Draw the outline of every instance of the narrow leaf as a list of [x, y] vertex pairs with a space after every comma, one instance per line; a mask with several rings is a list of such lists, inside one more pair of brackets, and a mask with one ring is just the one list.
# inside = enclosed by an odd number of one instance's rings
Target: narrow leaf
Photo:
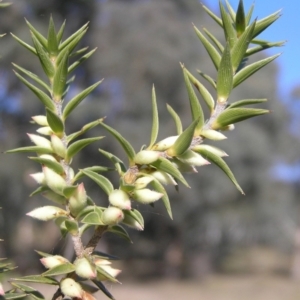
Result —
[[44, 92], [35, 86], [25, 79], [25, 78], [15, 71], [14, 72], [19, 79], [36, 95], [45, 106], [51, 110], [55, 111], [55, 106], [50, 97]]
[[[111, 168], [103, 166], [94, 166], [86, 168], [82, 169], [84, 170], [87, 170], [92, 171], [97, 173], [104, 172], [113, 171], [116, 169], [112, 168]], [[72, 183], [74, 183], [80, 179], [80, 178], [84, 177], [84, 175], [80, 170], [74, 177], [72, 180]]]
[[29, 159], [30, 159], [48, 167], [55, 171], [55, 172], [59, 174], [63, 174], [64, 172], [64, 170], [61, 164], [56, 161], [50, 160], [45, 158], [37, 157], [29, 157]]
[[31, 282], [43, 284], [55, 285], [59, 285], [58, 281], [50, 277], [42, 276], [40, 274], [38, 275], [31, 275], [18, 278], [14, 278], [11, 280], [15, 281], [30, 282]]
[[253, 3], [250, 8], [247, 14], [246, 15], [246, 25], [248, 25], [250, 23], [251, 19], [254, 9], [254, 3]]
[[171, 106], [167, 104], [167, 109], [168, 111], [171, 115], [175, 123], [177, 134], [178, 135], [180, 135], [182, 132], [182, 123], [179, 116], [178, 115], [175, 111]]
[[25, 19], [25, 20], [33, 35], [45, 49], [47, 49], [48, 43], [46, 38], [40, 33], [30, 24], [28, 20]]
[[99, 149], [99, 152], [105, 156], [112, 161], [115, 166], [115, 167], [119, 174], [120, 175], [124, 174], [127, 170], [125, 165], [124, 165], [123, 161], [113, 154], [109, 152], [102, 150], [104, 149]]
[[97, 82], [91, 86], [87, 88], [77, 95], [70, 100], [65, 107], [63, 111], [63, 119], [66, 119], [69, 115], [81, 102], [83, 100], [100, 84], [103, 80]]
[[233, 85], [233, 75], [232, 64], [231, 60], [230, 47], [228, 43], [227, 43], [223, 53], [222, 58], [218, 72], [217, 79], [217, 101], [220, 103], [225, 103], [227, 100], [231, 92]]
[[203, 8], [207, 13], [219, 26], [223, 27], [223, 23], [221, 18], [220, 18], [216, 15], [204, 5], [202, 5]]
[[209, 151], [202, 149], [201, 149], [197, 152], [199, 153], [206, 159], [211, 162], [215, 164], [226, 174], [236, 187], [242, 194], [244, 194], [243, 190], [242, 190], [234, 176], [232, 172], [226, 163], [222, 158], [217, 155], [216, 155]]
[[[252, 48], [247, 49], [245, 56], [247, 57], [264, 50], [267, 49], [274, 47], [279, 47], [283, 46], [286, 42], [287, 41], [280, 41], [278, 42], [266, 42], [255, 47], [250, 47]], [[253, 40], [250, 42], [253, 43]]]
[[81, 170], [81, 172], [91, 179], [108, 195], [114, 190], [114, 188], [111, 182], [105, 177], [92, 171], [88, 170]]
[[129, 242], [132, 243], [132, 242], [127, 231], [121, 226], [119, 225], [113, 225], [115, 226], [110, 226], [107, 231], [110, 232], [111, 232], [125, 239]]
[[216, 90], [216, 82], [213, 78], [208, 75], [204, 73], [199, 70], [197, 70], [198, 74], [200, 75], [210, 83], [212, 87]]
[[235, 87], [242, 83], [245, 80], [260, 69], [271, 62], [279, 56], [282, 54], [277, 54], [272, 56], [261, 60], [251, 64], [245, 67], [235, 74], [233, 78], [233, 87]]
[[57, 42], [59, 43], [61, 42], [65, 27], [66, 23], [66, 19], [62, 24], [57, 34]]
[[240, 0], [239, 3], [236, 15], [235, 22], [237, 34], [237, 37], [239, 37], [242, 35], [246, 28], [246, 18], [244, 9], [243, 0]]
[[63, 275], [68, 274], [75, 271], [75, 266], [72, 264], [67, 262], [67, 263], [62, 264], [54, 267], [50, 269], [43, 273], [42, 272], [42, 276], [52, 276]]
[[104, 285], [101, 281], [93, 280], [92, 280], [95, 285], [110, 299], [112, 300], [116, 300], [115, 299], [113, 296]]
[[50, 111], [47, 107], [46, 109], [47, 117], [47, 122], [52, 131], [61, 137], [61, 136], [64, 131], [64, 124], [59, 116], [51, 110]]
[[27, 146], [25, 147], [16, 148], [11, 150], [6, 151], [6, 153], [20, 153], [31, 152], [35, 152], [39, 154], [50, 154], [54, 152], [51, 149], [47, 148], [45, 148], [37, 146]]
[[55, 28], [55, 27], [52, 16], [51, 14], [50, 18], [48, 30], [47, 45], [47, 49], [50, 55], [50, 56], [54, 57], [57, 55], [58, 51], [58, 42], [56, 33]]
[[94, 54], [97, 49], [96, 47], [95, 49], [94, 49], [82, 56], [79, 60], [75, 61], [72, 65], [68, 67], [68, 73], [71, 73], [72, 72], [81, 64]]
[[150, 148], [155, 144], [157, 137], [159, 129], [159, 122], [158, 111], [157, 106], [155, 88], [153, 84], [152, 93], [152, 126], [150, 142], [148, 149], [152, 149]]
[[228, 1], [229, 0], [225, 0], [226, 6], [230, 17], [233, 22], [235, 22], [236, 16], [236, 14], [234, 10]]
[[220, 52], [222, 53], [224, 49], [223, 45], [222, 45], [214, 35], [205, 28], [203, 28], [203, 30], [210, 39], [215, 45]]
[[134, 164], [135, 151], [134, 150], [130, 143], [118, 132], [114, 129], [108, 125], [104, 123], [100, 123], [101, 125], [102, 126], [112, 134], [118, 141], [121, 145], [127, 155], [130, 164]]
[[67, 152], [67, 157], [69, 160], [81, 150], [85, 147], [94, 142], [99, 140], [103, 138], [104, 137], [97, 137], [93, 138], [88, 138], [79, 140], [73, 143], [68, 147]]
[[243, 99], [245, 100], [240, 100], [230, 104], [229, 108], [227, 109], [237, 108], [235, 107], [240, 107], [248, 105], [259, 104], [267, 101], [267, 99]]
[[11, 32], [12, 37], [21, 44], [21, 45], [34, 54], [37, 55], [37, 53], [36, 49], [22, 40], [12, 33]]

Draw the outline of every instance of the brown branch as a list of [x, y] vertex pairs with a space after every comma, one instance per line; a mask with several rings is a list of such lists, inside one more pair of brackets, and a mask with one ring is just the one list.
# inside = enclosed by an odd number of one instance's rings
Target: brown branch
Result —
[[83, 255], [89, 255], [93, 252], [103, 235], [107, 230], [108, 226], [97, 226], [95, 230], [93, 235], [87, 244], [84, 250]]

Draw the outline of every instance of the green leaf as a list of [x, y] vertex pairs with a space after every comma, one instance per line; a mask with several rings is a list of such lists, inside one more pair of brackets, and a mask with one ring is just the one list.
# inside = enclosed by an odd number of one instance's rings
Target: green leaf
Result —
[[[74, 57], [79, 55], [87, 51], [89, 47], [87, 46], [85, 47], [84, 47], [76, 51], [74, 51], [71, 55], [70, 53], [70, 57]], [[93, 49], [95, 50], [98, 48]]]
[[203, 8], [208, 14], [219, 26], [223, 27], [223, 23], [221, 18], [220, 18], [216, 15], [204, 5], [202, 5]]
[[[265, 42], [255, 47], [250, 47], [252, 48], [247, 49], [245, 56], [247, 57], [264, 50], [267, 49], [274, 47], [279, 47], [283, 46], [286, 42], [287, 41], [281, 41], [277, 42], [272, 42], [274, 43], [269, 42]], [[250, 42], [253, 43], [253, 40]]]
[[105, 177], [92, 171], [86, 170], [81, 170], [81, 172], [91, 179], [100, 186], [100, 187], [108, 196], [114, 189], [114, 188], [111, 182]]
[[53, 80], [53, 97], [56, 102], [60, 102], [65, 91], [66, 87], [67, 78], [68, 72], [68, 60], [69, 54], [68, 50], [66, 50], [55, 72], [55, 74]]
[[253, 32], [252, 38], [256, 37], [257, 36], [262, 32], [274, 22], [281, 16], [280, 14], [281, 10], [279, 10], [274, 13], [262, 19], [257, 21], [256, 24], [255, 28]]
[[261, 60], [251, 64], [245, 67], [235, 74], [233, 78], [233, 87], [235, 87], [242, 83], [245, 80], [260, 69], [268, 64], [282, 54], [277, 54], [272, 56]]
[[124, 214], [129, 216], [135, 220], [140, 224], [143, 229], [144, 227], [144, 219], [140, 212], [136, 209], [132, 209], [130, 210], [123, 210]]
[[230, 16], [226, 11], [224, 6], [220, 0], [219, 2], [220, 10], [222, 19], [225, 36], [226, 42], [229, 43], [230, 49], [233, 48], [234, 45], [237, 39], [237, 38], [234, 26], [233, 25], [232, 20]]
[[32, 192], [29, 196], [31, 197], [35, 195], [39, 194], [46, 191], [50, 191], [50, 189], [48, 187], [44, 186], [39, 186], [37, 189]]
[[180, 119], [178, 115], [175, 111], [171, 106], [167, 104], [167, 109], [168, 111], [171, 115], [175, 123], [177, 133], [179, 136], [182, 132], [182, 124]]
[[109, 226], [108, 230], [106, 231], [111, 232], [127, 240], [128, 242], [132, 243], [132, 242], [130, 238], [128, 233], [127, 232], [122, 226], [118, 225], [112, 225], [114, 226]]
[[243, 0], [240, 0], [239, 3], [236, 15], [235, 22], [236, 29], [237, 33], [237, 37], [240, 37], [244, 32], [246, 28], [246, 18], [244, 9]]
[[43, 273], [42, 272], [42, 276], [52, 276], [63, 275], [68, 274], [75, 271], [75, 266], [71, 263], [68, 262], [54, 267], [50, 269]]
[[48, 30], [47, 47], [48, 45], [47, 49], [50, 55], [51, 56], [55, 58], [58, 52], [58, 42], [56, 33], [55, 28], [55, 27], [52, 16], [51, 14], [50, 18]]
[[250, 118], [268, 113], [269, 113], [269, 110], [262, 109], [248, 108], [230, 108], [232, 109], [227, 109], [220, 114], [217, 118], [212, 124], [211, 127], [216, 130], [227, 126], [228, 125], [236, 123], [244, 120]]
[[254, 3], [253, 3], [250, 8], [246, 16], [246, 25], [248, 25], [250, 23], [252, 15], [254, 10], [254, 5], [255, 7]]
[[91, 281], [106, 295], [109, 299], [114, 300], [116, 299], [113, 296], [104, 285], [101, 281], [93, 280]]
[[50, 97], [44, 92], [35, 86], [33, 85], [22, 76], [18, 73], [15, 70], [14, 72], [19, 79], [36, 95], [45, 106], [51, 110], [55, 111], [55, 106]]
[[243, 190], [242, 190], [234, 176], [230, 169], [223, 159], [217, 155], [211, 152], [204, 149], [199, 149], [201, 150], [197, 151], [199, 153], [206, 159], [211, 162], [215, 164], [226, 174], [236, 187], [242, 194], [244, 194]]
[[32, 40], [33, 40], [36, 51], [44, 71], [48, 78], [52, 79], [55, 73], [55, 69], [50, 58], [48, 54], [44, 48], [41, 44], [35, 37], [36, 36], [32, 35]]
[[209, 109], [211, 113], [213, 112], [215, 105], [215, 103], [213, 97], [205, 87], [187, 70], [187, 74], [192, 84], [194, 85], [201, 95]]
[[57, 34], [57, 42], [59, 43], [61, 42], [65, 27], [66, 23], [66, 19], [62, 24]]
[[223, 53], [222, 58], [218, 72], [217, 79], [217, 101], [220, 103], [225, 103], [227, 100], [231, 92], [233, 85], [233, 75], [232, 64], [231, 60], [230, 47], [228, 43], [227, 43]]
[[208, 75], [204, 73], [199, 70], [197, 70], [198, 74], [208, 81], [215, 90], [216, 90], [216, 82], [213, 78]]
[[71, 235], [77, 234], [78, 232], [78, 223], [75, 221], [67, 219], [65, 222], [65, 225], [69, 233], [70, 231]]
[[103, 123], [104, 118], [102, 118], [97, 120], [96, 120], [89, 123], [85, 125], [81, 128], [81, 130], [69, 135], [67, 138], [67, 142], [69, 143], [81, 135], [85, 133], [89, 130], [100, 124], [102, 121]]
[[203, 28], [203, 30], [210, 39], [215, 45], [220, 52], [222, 53], [224, 49], [223, 45], [222, 45], [214, 35], [205, 28]]
[[[183, 131], [173, 145], [167, 150], [167, 154], [170, 156], [177, 156], [181, 155], [187, 150], [188, 150], [191, 145], [194, 135], [197, 126], [200, 119], [196, 119]], [[199, 132], [202, 131], [200, 127]]]
[[63, 119], [65, 120], [69, 115], [81, 102], [83, 100], [100, 84], [103, 80], [97, 82], [91, 86], [87, 88], [77, 95], [70, 100], [65, 107], [63, 111]]
[[24, 47], [31, 52], [36, 55], [37, 55], [37, 53], [36, 49], [22, 40], [12, 33], [11, 32], [12, 37]]
[[237, 101], [233, 103], [232, 102], [228, 108], [228, 109], [237, 108], [235, 107], [240, 107], [248, 105], [259, 104], [267, 101], [267, 99], [245, 99], [243, 100]]
[[29, 27], [32, 34], [39, 42], [46, 50], [48, 46], [48, 42], [46, 38], [40, 33], [30, 24], [28, 20], [25, 19], [26, 22], [28, 26]]
[[80, 36], [82, 35], [82, 33], [86, 31], [88, 26], [88, 23], [85, 24], [73, 34], [62, 43], [59, 46], [59, 51], [60, 51], [66, 47]]
[[228, 1], [229, 0], [225, 0], [226, 6], [230, 17], [233, 22], [234, 22], [236, 18], [236, 14], [234, 10]]
[[[114, 171], [115, 169], [103, 166], [93, 166], [91, 167], [85, 168], [82, 170], [89, 170], [95, 172], [101, 172]], [[74, 177], [72, 180], [73, 183], [77, 181], [81, 178], [85, 176], [84, 175], [80, 170]]]
[[169, 174], [183, 183], [185, 186], [190, 187], [186, 181], [183, 176], [177, 168], [168, 160], [166, 158], [160, 157], [158, 160], [151, 164], [153, 166], [157, 169], [168, 173]]
[[25, 74], [39, 84], [44, 88], [50, 93], [51, 93], [51, 89], [49, 85], [44, 82], [44, 81], [40, 79], [40, 77], [33, 73], [13, 63], [12, 63], [14, 67], [20, 71], [24, 74]]
[[48, 167], [55, 171], [55, 172], [59, 174], [63, 174], [64, 172], [64, 170], [62, 166], [59, 162], [47, 159], [48, 158], [34, 157], [29, 157], [29, 159], [30, 159]]
[[121, 175], [127, 171], [126, 167], [123, 162], [123, 161], [113, 154], [109, 152], [102, 150], [104, 149], [99, 149], [98, 151], [112, 161], [115, 166], [116, 169], [120, 175]]
[[3, 299], [7, 300], [18, 299], [25, 299], [24, 297], [28, 296], [27, 295], [23, 293], [6, 293]]
[[79, 140], [71, 144], [67, 149], [67, 159], [69, 160], [81, 150], [85, 147], [94, 142], [100, 140], [105, 137], [97, 137], [93, 138], [88, 138]]
[[66, 198], [70, 198], [74, 193], [78, 186], [77, 185], [75, 186], [68, 186], [64, 188], [62, 192], [63, 194]]
[[163, 193], [163, 197], [161, 199], [165, 207], [170, 218], [173, 220], [172, 210], [171, 207], [169, 198], [167, 193], [164, 187], [163, 186], [158, 180], [154, 179], [151, 183], [151, 184], [156, 191], [162, 193]]
[[198, 37], [202, 43], [210, 57], [216, 69], [218, 70], [221, 59], [221, 55], [220, 54], [216, 49], [207, 39], [194, 25], [194, 28]]
[[102, 223], [101, 215], [99, 215], [99, 213], [95, 211], [91, 212], [84, 216], [84, 218], [80, 221], [83, 223], [93, 225], [104, 225], [103, 221]]
[[135, 152], [131, 144], [118, 132], [114, 129], [108, 125], [104, 123], [101, 123], [101, 127], [102, 126], [112, 134], [118, 141], [121, 145], [127, 155], [130, 164], [134, 164], [134, 158], [136, 153]]
[[53, 254], [46, 253], [41, 251], [35, 250], [34, 251], [40, 255], [42, 257], [46, 257], [53, 256]]
[[192, 86], [188, 75], [188, 71], [182, 65], [184, 76], [185, 84], [187, 89], [189, 100], [192, 117], [192, 121], [198, 120], [195, 130], [198, 132], [200, 131], [204, 123], [204, 116], [203, 111], [198, 99]]
[[15, 287], [25, 292], [25, 293], [30, 295], [33, 299], [40, 300], [45, 299], [43, 295], [40, 292], [33, 288], [27, 285], [21, 284], [14, 282], [10, 283]]
[[45, 148], [37, 146], [25, 146], [27, 147], [23, 147], [12, 149], [5, 152], [8, 153], [20, 153], [31, 152], [35, 152], [39, 154], [50, 154], [54, 152], [49, 149], [50, 148]]
[[42, 284], [55, 285], [59, 285], [59, 282], [56, 280], [50, 277], [45, 276], [41, 276], [40, 274], [38, 275], [31, 275], [18, 278], [14, 278], [11, 280], [15, 281], [28, 282], [32, 282]]
[[157, 106], [155, 88], [153, 84], [152, 93], [152, 126], [150, 142], [148, 149], [152, 149], [151, 148], [155, 143], [158, 135], [159, 127], [159, 122], [158, 111]]
[[94, 49], [84, 55], [78, 60], [73, 63], [73, 64], [68, 67], [68, 73], [71, 73], [72, 72], [81, 64], [94, 54], [97, 49], [97, 48]]
[[60, 137], [62, 137], [62, 135], [64, 131], [64, 124], [59, 116], [51, 110], [50, 110], [47, 108], [46, 107], [47, 119], [48, 124], [52, 131]]
[[231, 51], [232, 63], [233, 72], [235, 73], [238, 68], [239, 68], [240, 64], [245, 56], [245, 54], [250, 43], [254, 28], [255, 28], [256, 21], [254, 21], [242, 34], [234, 45]]

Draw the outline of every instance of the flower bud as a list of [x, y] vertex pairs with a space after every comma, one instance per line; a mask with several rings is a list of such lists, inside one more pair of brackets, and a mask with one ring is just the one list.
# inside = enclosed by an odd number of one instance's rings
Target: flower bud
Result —
[[180, 160], [184, 163], [186, 163], [193, 166], [201, 166], [210, 164], [210, 162], [205, 159], [199, 154], [189, 149], [181, 155], [177, 157]]
[[135, 190], [133, 194], [133, 198], [137, 201], [144, 204], [148, 204], [156, 201], [160, 199], [163, 195], [164, 194], [148, 189], [138, 189], [140, 190]]
[[83, 182], [82, 184], [79, 184], [73, 195], [70, 197], [69, 202], [69, 206], [71, 214], [76, 217], [79, 212], [87, 205], [87, 197]]
[[193, 166], [182, 162], [178, 159], [177, 158], [173, 158], [172, 160], [172, 164], [182, 173], [198, 173], [197, 169]]
[[66, 216], [68, 213], [64, 210], [60, 208], [53, 206], [45, 206], [37, 208], [26, 214], [27, 215], [31, 217], [42, 221], [46, 221], [54, 219], [61, 216]]
[[55, 153], [61, 157], [64, 158], [66, 157], [66, 148], [62, 141], [59, 137], [54, 134], [52, 134], [51, 137], [51, 141], [52, 147]]
[[97, 272], [97, 280], [102, 281], [111, 279], [110, 278], [105, 276], [105, 274], [106, 272], [108, 275], [115, 278], [117, 275], [121, 273], [121, 270], [112, 268], [111, 266], [107, 265], [102, 265], [98, 267], [103, 270], [105, 272], [103, 275], [103, 273]]
[[90, 278], [95, 278], [97, 274], [95, 268], [95, 266], [92, 266], [92, 265], [87, 258], [83, 257], [82, 258], [78, 258], [74, 263], [75, 269], [76, 274], [81, 277], [83, 278], [87, 278], [92, 279]]
[[32, 134], [27, 134], [32, 142], [37, 146], [42, 147], [48, 149], [52, 151], [52, 149], [51, 142], [47, 139], [38, 135]]
[[124, 220], [123, 218], [122, 223], [126, 225], [139, 231], [143, 231], [144, 229], [144, 227], [131, 216], [126, 214], [124, 214]]
[[39, 184], [42, 185], [46, 185], [46, 182], [44, 173], [40, 172], [32, 174], [29, 175]]
[[102, 220], [105, 225], [114, 225], [122, 221], [124, 217], [124, 214], [122, 210], [116, 207], [109, 207], [105, 209], [102, 215]]
[[155, 144], [152, 148], [152, 150], [159, 151], [164, 151], [171, 147], [175, 143], [178, 138], [178, 136], [171, 136]]
[[37, 123], [39, 125], [44, 126], [48, 126], [47, 117], [42, 115], [36, 115], [38, 116], [33, 116], [32, 118], [36, 124]]
[[109, 196], [109, 200], [110, 204], [121, 209], [130, 210], [131, 208], [131, 202], [129, 196], [125, 191], [115, 189], [117, 190], [112, 191]]
[[57, 161], [53, 156], [54, 155], [47, 154], [43, 154], [38, 157], [49, 160], [54, 162], [58, 162]]
[[213, 140], [223, 140], [228, 138], [223, 134], [220, 132], [213, 130], [209, 129], [211, 130], [205, 130], [201, 132], [201, 136], [205, 136], [203, 137]]
[[66, 296], [73, 298], [77, 298], [81, 299], [82, 298], [83, 290], [80, 284], [74, 281], [73, 279], [69, 278], [64, 278], [60, 283], [60, 288], [63, 294]]
[[177, 185], [177, 183], [171, 175], [163, 171], [159, 171], [157, 170], [150, 174], [161, 183], [165, 185], [171, 184], [172, 185]]
[[192, 150], [196, 152], [200, 152], [201, 150], [205, 150], [210, 152], [220, 157], [228, 156], [228, 154], [224, 151], [223, 150], [213, 146], [204, 144], [200, 144], [202, 145], [197, 145], [192, 148]]
[[2, 284], [0, 282], [0, 296], [6, 295], [5, 294]]
[[51, 128], [47, 126], [43, 127], [41, 127], [36, 130], [39, 134], [45, 135], [49, 135], [53, 134], [53, 132]]
[[45, 166], [43, 168], [43, 172], [45, 176], [46, 183], [49, 188], [55, 192], [61, 195], [63, 195], [62, 191], [67, 185], [65, 179], [61, 176], [51, 169]]
[[59, 265], [69, 262], [67, 259], [61, 256], [57, 255], [53, 256], [50, 256], [41, 258], [40, 260], [43, 265], [48, 269], [50, 269]]
[[145, 177], [141, 177], [136, 180], [134, 184], [136, 189], [140, 189], [145, 188], [152, 180], [153, 182], [153, 178], [152, 178], [149, 176], [143, 176]]
[[160, 156], [161, 155], [160, 152], [156, 151], [146, 150], [142, 150], [135, 155], [134, 160], [135, 163], [141, 165], [145, 165], [150, 164], [156, 161]]

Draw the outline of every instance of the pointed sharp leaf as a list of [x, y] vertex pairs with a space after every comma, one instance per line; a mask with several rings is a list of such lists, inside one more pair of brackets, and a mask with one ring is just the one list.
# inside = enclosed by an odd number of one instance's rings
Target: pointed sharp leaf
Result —
[[[250, 56], [254, 54], [264, 50], [267, 49], [274, 47], [280, 47], [285, 45], [286, 41], [280, 41], [278, 42], [266, 42], [255, 47], [250, 47], [252, 48], [247, 49], [245, 56]], [[253, 42], [253, 41], [254, 40], [250, 41]]]
[[103, 80], [97, 82], [91, 86], [87, 88], [77, 95], [70, 100], [65, 107], [63, 111], [63, 119], [66, 119], [69, 115], [81, 102], [83, 100], [100, 84]]
[[82, 173], [94, 181], [107, 195], [111, 194], [111, 193], [114, 189], [112, 183], [105, 177], [92, 171], [86, 170], [81, 170]]
[[113, 225], [115, 226], [110, 226], [107, 231], [110, 232], [111, 232], [125, 239], [129, 242], [132, 243], [132, 242], [127, 231], [121, 226], [119, 225]]
[[245, 56], [245, 54], [250, 43], [254, 28], [255, 28], [256, 21], [254, 21], [242, 34], [234, 45], [231, 51], [232, 63], [233, 72], [235, 73], [238, 68], [239, 68], [240, 64]]
[[118, 132], [114, 129], [108, 125], [104, 123], [101, 123], [101, 127], [102, 126], [112, 134], [118, 141], [121, 145], [127, 155], [130, 164], [134, 164], [135, 151], [134, 150], [130, 143]]
[[136, 209], [133, 209], [129, 210], [124, 210], [124, 214], [128, 215], [129, 216], [135, 220], [140, 224], [143, 229], [144, 227], [144, 219], [140, 212]]
[[198, 37], [202, 43], [210, 57], [216, 69], [218, 70], [221, 59], [221, 55], [220, 54], [216, 49], [207, 39], [194, 25], [194, 28]]
[[104, 137], [96, 137], [94, 138], [88, 138], [79, 140], [73, 143], [68, 147], [67, 152], [67, 157], [69, 160], [75, 155], [82, 149], [90, 144], [103, 138]]
[[48, 43], [47, 39], [40, 33], [30, 24], [28, 20], [25, 19], [25, 20], [33, 35], [45, 49], [47, 49]]
[[237, 101], [233, 103], [231, 103], [228, 109], [237, 108], [235, 107], [240, 107], [248, 105], [259, 104], [267, 101], [267, 99], [246, 99], [238, 101]]
[[69, 54], [68, 50], [66, 50], [55, 72], [55, 74], [53, 80], [53, 97], [55, 102], [61, 102], [63, 96], [66, 89], [66, 85], [68, 72], [68, 60]]
[[78, 187], [78, 185], [74, 185], [76, 186], [68, 186], [64, 188], [63, 187], [62, 193], [64, 197], [69, 198], [73, 195]]
[[[70, 54], [70, 57], [74, 57], [79, 55], [82, 54], [87, 51], [89, 47], [87, 46], [85, 47], [73, 52], [74, 53]], [[95, 50], [98, 48], [93, 49]]]
[[199, 92], [207, 105], [211, 113], [213, 112], [215, 104], [213, 97], [205, 87], [188, 71], [187, 70], [187, 74], [191, 82], [196, 88]]
[[216, 130], [238, 122], [242, 121], [246, 119], [265, 114], [269, 113], [269, 110], [262, 109], [248, 108], [230, 108], [232, 109], [227, 109], [221, 113], [213, 123], [212, 125], [212, 129]]
[[[45, 299], [43, 295], [40, 292], [33, 288], [27, 285], [22, 284], [18, 284], [15, 282], [10, 283], [15, 287], [23, 291], [29, 296], [33, 299], [36, 300], [41, 300]], [[7, 299], [6, 297], [5, 299]]]
[[256, 24], [255, 28], [253, 32], [252, 38], [256, 37], [280, 17], [280, 14], [281, 10], [279, 10], [274, 13], [262, 19], [257, 21]]
[[225, 103], [227, 100], [231, 92], [233, 85], [233, 75], [232, 64], [231, 60], [230, 47], [228, 43], [227, 43], [223, 53], [222, 58], [218, 72], [217, 79], [217, 101], [220, 103]]
[[152, 93], [152, 126], [150, 142], [148, 149], [152, 149], [150, 148], [155, 144], [157, 137], [159, 129], [159, 122], [158, 111], [157, 106], [155, 88], [153, 84]]
[[31, 197], [35, 195], [39, 194], [46, 191], [50, 191], [50, 189], [48, 187], [44, 186], [40, 186], [30, 194], [30, 198]]
[[39, 154], [50, 154], [54, 152], [50, 149], [49, 148], [45, 148], [37, 146], [27, 146], [25, 147], [16, 148], [11, 150], [6, 151], [6, 153], [22, 153], [31, 152], [35, 152]]
[[199, 153], [206, 159], [211, 162], [215, 164], [226, 174], [236, 187], [242, 194], [244, 194], [243, 190], [242, 190], [234, 176], [232, 172], [226, 163], [222, 158], [215, 154], [209, 151], [204, 149], [199, 149], [201, 150], [197, 151]]
[[81, 222], [85, 224], [96, 225], [104, 225], [101, 218], [101, 213], [100, 215], [97, 211], [93, 211], [85, 215], [81, 221]]
[[236, 14], [234, 10], [228, 1], [229, 0], [225, 0], [226, 6], [230, 17], [233, 22], [235, 22], [236, 18]]
[[56, 280], [50, 277], [45, 276], [41, 276], [40, 274], [38, 275], [31, 275], [18, 278], [14, 278], [12, 279], [13, 281], [30, 282], [42, 284], [55, 285], [59, 285], [59, 282]]
[[207, 13], [219, 26], [223, 27], [223, 23], [221, 18], [220, 18], [216, 15], [204, 5], [202, 5], [203, 8]]
[[85, 133], [89, 130], [100, 124], [102, 121], [103, 123], [104, 118], [102, 118], [95, 121], [93, 121], [83, 126], [81, 130], [69, 135], [67, 138], [67, 142], [69, 143], [81, 135]]
[[68, 274], [75, 271], [75, 266], [71, 263], [67, 263], [69, 262], [62, 264], [54, 267], [48, 270], [41, 275], [44, 276], [52, 276], [63, 275]]
[[183, 67], [184, 78], [186, 87], [187, 89], [189, 100], [191, 112], [193, 121], [198, 120], [196, 127], [196, 132], [199, 132], [201, 129], [204, 123], [204, 116], [202, 108], [197, 97], [193, 88], [190, 80], [188, 75], [188, 71]]
[[205, 28], [203, 28], [203, 30], [210, 39], [221, 53], [223, 52], [224, 48], [223, 46], [214, 35]]
[[33, 40], [36, 51], [44, 71], [48, 78], [52, 79], [55, 73], [55, 69], [50, 58], [48, 54], [42, 45], [36, 38], [32, 33], [32, 40]]
[[171, 106], [167, 104], [167, 109], [168, 111], [171, 115], [175, 123], [177, 134], [178, 135], [180, 135], [182, 132], [182, 123], [179, 116], [178, 115], [175, 111]]
[[248, 12], [248, 14], [247, 12], [245, 19], [246, 17], [246, 25], [248, 25], [250, 23], [251, 19], [254, 9], [254, 3], [253, 3], [250, 8]]
[[62, 24], [57, 34], [57, 42], [59, 43], [61, 42], [65, 27], [66, 23], [66, 19]]
[[152, 165], [157, 169], [168, 173], [169, 174], [184, 184], [185, 186], [190, 187], [185, 179], [179, 170], [168, 160], [166, 158], [160, 157], [158, 160], [151, 164]]
[[55, 172], [59, 174], [63, 174], [64, 172], [64, 170], [61, 164], [56, 161], [50, 160], [45, 158], [37, 157], [29, 157], [30, 159], [48, 167], [55, 171]]
[[48, 30], [47, 45], [47, 49], [50, 55], [51, 56], [55, 58], [58, 52], [58, 42], [54, 24], [53, 19], [51, 14], [50, 18]]
[[100, 154], [101, 153], [109, 159], [111, 160], [117, 170], [119, 174], [120, 175], [124, 174], [127, 170], [126, 171], [126, 167], [123, 162], [123, 161], [113, 154], [109, 152], [102, 150], [104, 149], [99, 149]]
[[[167, 154], [170, 156], [177, 156], [181, 155], [187, 150], [188, 150], [191, 145], [194, 135], [199, 119], [196, 119], [186, 128], [171, 147], [167, 150]], [[201, 127], [200, 129], [199, 133], [201, 131]]]
[[231, 49], [234, 45], [237, 39], [236, 33], [234, 28], [232, 20], [230, 16], [226, 11], [224, 6], [220, 0], [219, 2], [220, 10], [222, 19], [225, 36], [226, 41], [229, 42], [230, 47]]
[[246, 28], [246, 18], [244, 9], [243, 0], [240, 0], [239, 3], [236, 15], [235, 22], [237, 34], [237, 37], [239, 37], [242, 35]]
[[[88, 170], [98, 173], [111, 171], [115, 171], [115, 169], [113, 168], [111, 168], [103, 166], [93, 166], [91, 167], [85, 168], [82, 170]], [[80, 179], [80, 178], [84, 177], [84, 175], [80, 170], [74, 177], [72, 180], [72, 183], [74, 183]]]
[[207, 80], [207, 83], [208, 81], [215, 90], [216, 90], [216, 82], [213, 78], [208, 75], [204, 73], [199, 70], [197, 70], [198, 74], [203, 77], [203, 78]]
[[104, 285], [101, 281], [93, 280], [92, 280], [95, 285], [110, 299], [112, 300], [116, 300], [115, 299], [111, 293], [109, 291]]
[[0, 297], [3, 299], [7, 300], [18, 299], [23, 299], [23, 300], [28, 296], [24, 293], [18, 293], [10, 292], [5, 294], [5, 298]]
[[64, 131], [64, 124], [59, 116], [51, 110], [50, 111], [47, 107], [46, 109], [47, 115], [47, 122], [52, 131], [60, 137], [62, 137], [62, 135]]
[[49, 85], [44, 82], [44, 81], [40, 79], [40, 77], [33, 73], [23, 68], [16, 64], [12, 63], [14, 67], [20, 71], [24, 74], [25, 74], [39, 84], [44, 88], [50, 93], [51, 93], [51, 89]]
[[15, 71], [14, 72], [19, 79], [36, 95], [45, 106], [51, 110], [55, 111], [55, 106], [50, 97], [44, 92], [35, 86], [25, 79], [25, 78]]
[[22, 40], [12, 33], [11, 32], [12, 37], [24, 47], [34, 54], [37, 55], [36, 49]]
[[97, 49], [97, 48], [94, 49], [84, 55], [78, 60], [74, 62], [70, 67], [69, 65], [68, 72], [69, 73], [73, 72], [80, 64], [81, 64], [94, 54]]
[[271, 62], [279, 56], [281, 54], [277, 54], [272, 56], [261, 60], [251, 64], [245, 67], [235, 74], [233, 78], [233, 87], [235, 87], [242, 83], [245, 80], [260, 69]]

